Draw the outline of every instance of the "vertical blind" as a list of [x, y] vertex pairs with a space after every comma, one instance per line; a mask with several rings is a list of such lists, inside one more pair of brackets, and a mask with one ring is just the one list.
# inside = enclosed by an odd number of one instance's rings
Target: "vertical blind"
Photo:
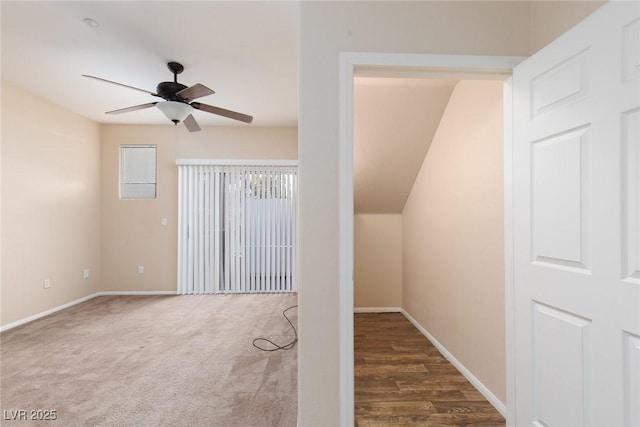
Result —
[[244, 166], [192, 165], [179, 165], [179, 210], [178, 293], [183, 294], [238, 293], [296, 292], [296, 234], [297, 166]]

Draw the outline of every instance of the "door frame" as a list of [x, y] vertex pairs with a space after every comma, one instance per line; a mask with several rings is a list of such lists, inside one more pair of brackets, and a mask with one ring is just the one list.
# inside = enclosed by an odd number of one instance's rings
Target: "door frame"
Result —
[[[354, 84], [355, 75], [395, 77], [428, 77], [470, 79], [504, 79], [503, 111], [504, 191], [505, 292], [506, 366], [507, 402], [513, 402], [515, 397], [513, 302], [513, 223], [512, 184], [512, 102], [511, 75], [514, 67], [523, 61], [526, 57], [505, 56], [449, 55], [352, 52], [341, 52], [340, 57], [339, 90], [339, 267], [340, 320], [340, 419], [343, 426], [354, 426], [354, 331], [353, 322], [354, 306], [353, 265], [354, 261], [353, 216], [353, 184]], [[515, 407], [506, 404], [507, 422], [515, 419]]]

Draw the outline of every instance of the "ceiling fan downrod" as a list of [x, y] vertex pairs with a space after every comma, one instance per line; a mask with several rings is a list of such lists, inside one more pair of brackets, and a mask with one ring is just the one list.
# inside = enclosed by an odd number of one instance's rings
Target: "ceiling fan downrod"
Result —
[[168, 62], [167, 65], [168, 69], [174, 74], [174, 83], [177, 83], [177, 75], [183, 72], [184, 68], [182, 64], [175, 62], [171, 61], [173, 62]]

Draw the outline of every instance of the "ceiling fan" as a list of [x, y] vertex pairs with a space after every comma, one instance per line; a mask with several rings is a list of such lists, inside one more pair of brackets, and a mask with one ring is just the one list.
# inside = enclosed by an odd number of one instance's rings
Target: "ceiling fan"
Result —
[[174, 82], [162, 82], [157, 85], [156, 93], [124, 84], [89, 75], [82, 76], [144, 92], [156, 97], [161, 98], [165, 101], [157, 101], [106, 112], [106, 114], [119, 114], [154, 107], [159, 109], [176, 125], [182, 121], [190, 132], [201, 131], [200, 127], [191, 113], [195, 110], [199, 110], [247, 123], [252, 123], [252, 116], [202, 103], [192, 101], [195, 99], [214, 94], [213, 90], [199, 83], [189, 87], [177, 82], [177, 76], [185, 69], [180, 63], [170, 62], [166, 65], [174, 75]]

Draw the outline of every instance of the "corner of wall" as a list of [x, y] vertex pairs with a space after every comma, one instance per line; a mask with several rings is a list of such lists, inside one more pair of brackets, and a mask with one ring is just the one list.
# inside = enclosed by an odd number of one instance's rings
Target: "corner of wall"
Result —
[[504, 277], [502, 123], [502, 81], [461, 81], [455, 88], [436, 134], [403, 211], [402, 246], [403, 310], [408, 313], [463, 366], [486, 385], [491, 392], [503, 400], [505, 393], [504, 339]]
[[[100, 199], [99, 124], [3, 81], [2, 86], [2, 249], [2, 325], [35, 315], [94, 293], [100, 282]], [[88, 278], [82, 277], [86, 267], [91, 271]], [[45, 287], [45, 280], [51, 286]]]
[[402, 221], [401, 214], [374, 214], [360, 213], [354, 215], [354, 307], [381, 308], [400, 307], [402, 303]]

